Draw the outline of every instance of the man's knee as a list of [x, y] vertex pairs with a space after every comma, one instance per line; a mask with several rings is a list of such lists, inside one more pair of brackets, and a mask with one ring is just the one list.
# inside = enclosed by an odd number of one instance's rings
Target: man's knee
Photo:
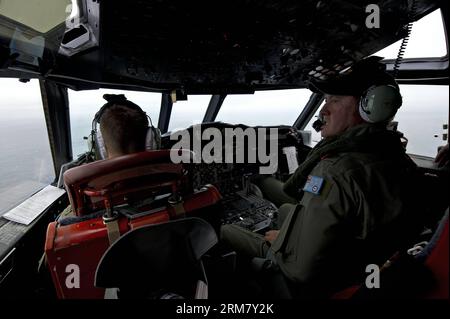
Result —
[[281, 205], [278, 210], [278, 216], [277, 223], [280, 228], [289, 213], [296, 205], [288, 203], [284, 203], [286, 204]]
[[220, 239], [224, 242], [232, 246], [236, 246], [238, 245], [248, 237], [248, 231], [236, 225], [230, 224], [226, 225], [221, 226], [220, 231]]
[[224, 225], [220, 227], [220, 240], [225, 241], [223, 242], [228, 242], [228, 240], [231, 236], [232, 232], [230, 225]]
[[259, 256], [263, 255], [266, 249], [265, 241], [262, 235], [257, 234], [250, 231], [239, 226], [230, 224], [231, 225], [223, 225], [220, 230], [220, 238], [222, 242], [227, 246], [241, 254], [251, 257]]

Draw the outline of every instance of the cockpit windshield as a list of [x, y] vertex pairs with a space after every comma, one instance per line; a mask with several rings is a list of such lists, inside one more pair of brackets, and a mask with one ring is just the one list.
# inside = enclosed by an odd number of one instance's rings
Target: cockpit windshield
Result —
[[259, 125], [293, 125], [301, 111], [308, 101], [312, 92], [307, 89], [291, 89], [289, 90], [259, 91], [251, 95], [229, 95], [224, 101], [222, 107], [217, 116], [216, 120], [224, 122], [244, 124], [252, 126]]

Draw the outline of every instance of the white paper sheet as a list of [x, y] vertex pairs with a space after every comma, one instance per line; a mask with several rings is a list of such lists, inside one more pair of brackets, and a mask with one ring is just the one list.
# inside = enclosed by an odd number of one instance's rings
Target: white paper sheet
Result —
[[290, 174], [294, 173], [295, 171], [299, 166], [298, 161], [296, 155], [296, 149], [293, 145], [292, 147], [285, 147], [283, 148], [283, 152], [286, 156], [289, 173]]
[[40, 191], [29, 198], [16, 207], [12, 209], [1, 217], [8, 219], [8, 220], [23, 224], [28, 225], [38, 216], [49, 206], [65, 192], [65, 190], [49, 185]]

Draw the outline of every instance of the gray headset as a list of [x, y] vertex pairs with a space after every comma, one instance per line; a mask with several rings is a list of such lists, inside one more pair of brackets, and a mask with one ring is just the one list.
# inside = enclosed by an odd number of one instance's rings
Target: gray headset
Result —
[[107, 109], [113, 105], [122, 105], [138, 111], [139, 112], [144, 114], [149, 120], [150, 125], [148, 128], [145, 141], [145, 149], [150, 150], [159, 149], [161, 146], [161, 133], [159, 129], [153, 126], [151, 119], [138, 105], [130, 101], [122, 94], [114, 95], [116, 94], [104, 94], [103, 97], [107, 101], [94, 116], [91, 133], [88, 139], [88, 143], [90, 152], [95, 154], [95, 159], [107, 159], [107, 154], [106, 149], [101, 132], [98, 128], [102, 116]]
[[402, 98], [398, 86], [390, 84], [384, 84], [382, 85], [371, 85], [362, 95], [359, 104], [359, 113], [363, 120], [370, 123], [381, 123], [390, 121], [395, 115], [398, 109], [402, 104]]

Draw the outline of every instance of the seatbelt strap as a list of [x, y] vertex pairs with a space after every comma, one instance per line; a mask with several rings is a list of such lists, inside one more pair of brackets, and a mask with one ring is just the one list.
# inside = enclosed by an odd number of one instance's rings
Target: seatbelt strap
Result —
[[180, 203], [172, 204], [171, 205], [175, 213], [175, 217], [181, 217], [185, 215], [185, 211], [184, 207], [183, 202], [178, 202]]
[[202, 280], [198, 280], [197, 283], [195, 297], [194, 299], [208, 299], [208, 288], [207, 284], [203, 281]]
[[203, 263], [200, 261], [199, 263], [203, 278], [198, 280], [197, 283], [194, 299], [208, 299], [208, 287], [205, 270], [203, 266]]
[[120, 236], [120, 234], [118, 222], [119, 218], [118, 217], [118, 213], [114, 211], [111, 200], [109, 196], [104, 199], [104, 200], [106, 212], [103, 216], [103, 221], [107, 229], [107, 231], [110, 247]]
[[118, 220], [118, 218], [111, 220], [108, 221], [104, 220], [105, 225], [106, 225], [109, 242], [110, 247], [118, 238], [119, 240], [120, 234]]
[[185, 215], [184, 203], [182, 199], [182, 198], [175, 194], [168, 199], [168, 202], [173, 209], [174, 215], [173, 217], [175, 218], [184, 217]]

